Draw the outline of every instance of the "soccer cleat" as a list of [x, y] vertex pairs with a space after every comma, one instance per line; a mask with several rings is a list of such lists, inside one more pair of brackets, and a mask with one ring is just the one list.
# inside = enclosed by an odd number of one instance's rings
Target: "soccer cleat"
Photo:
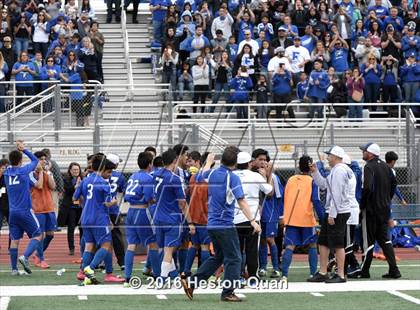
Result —
[[181, 279], [181, 283], [183, 287], [185, 293], [190, 300], [194, 299], [193, 298], [193, 293], [194, 289], [193, 288], [189, 286], [188, 279], [182, 278]]
[[89, 284], [85, 283], [86, 285], [93, 284], [99, 284], [99, 281], [95, 278], [95, 274], [93, 270], [89, 267], [91, 266], [86, 266], [83, 271], [83, 272], [85, 276], [85, 281], [87, 277], [90, 281], [86, 281], [86, 282], [90, 282]]
[[273, 270], [272, 274], [271, 274], [270, 278], [279, 278], [281, 274], [280, 273], [278, 270]]
[[121, 265], [120, 267], [121, 271], [125, 271], [125, 265]]
[[323, 275], [318, 272], [316, 273], [314, 273], [316, 274], [307, 279], [307, 282], [325, 282], [328, 278], [327, 274]]
[[240, 302], [242, 301], [238, 296], [233, 293], [232, 294], [225, 296], [224, 295], [221, 299], [221, 301], [228, 302]]
[[325, 280], [325, 283], [345, 283], [346, 281], [346, 279], [345, 278], [341, 278], [338, 274], [334, 274], [332, 277]]
[[123, 288], [131, 288], [131, 286], [129, 282], [124, 282], [123, 284]]
[[79, 281], [83, 281], [85, 279], [85, 275], [83, 271], [84, 270], [80, 270], [77, 274], [77, 278]]
[[281, 279], [282, 282], [288, 282], [288, 278], [286, 276], [282, 276]]
[[12, 270], [11, 275], [14, 276], [19, 276], [26, 275], [28, 274], [24, 271], [16, 270]]
[[262, 270], [261, 268], [258, 272], [258, 275], [261, 277], [265, 277], [267, 275], [267, 271], [266, 270], [262, 268]]
[[46, 269], [50, 268], [50, 265], [45, 261], [41, 261], [40, 266], [42, 269]]
[[32, 256], [33, 260], [33, 263], [35, 267], [41, 267], [41, 262], [39, 258], [35, 255]]
[[152, 269], [145, 267], [143, 269], [143, 275], [148, 276], [153, 276]]
[[83, 281], [83, 284], [84, 286], [91, 285], [93, 284], [91, 280], [92, 279], [87, 278], [86, 276]]
[[125, 279], [118, 276], [112, 274], [112, 273], [110, 274], [106, 274], [104, 278], [104, 282], [121, 283], [125, 282]]
[[26, 273], [31, 274], [32, 272], [29, 265], [28, 259], [23, 255], [18, 258], [19, 263], [21, 264], [24, 269]]

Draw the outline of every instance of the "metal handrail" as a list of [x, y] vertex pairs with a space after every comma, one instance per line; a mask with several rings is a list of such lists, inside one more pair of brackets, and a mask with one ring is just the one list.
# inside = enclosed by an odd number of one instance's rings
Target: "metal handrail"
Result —
[[134, 84], [132, 67], [129, 52], [130, 54], [129, 47], [129, 41], [127, 27], [127, 18], [126, 13], [124, 9], [122, 9], [121, 14], [121, 21], [123, 38], [124, 50], [124, 56], [127, 67], [127, 72], [128, 88], [128, 93], [127, 97], [132, 100], [133, 96]]

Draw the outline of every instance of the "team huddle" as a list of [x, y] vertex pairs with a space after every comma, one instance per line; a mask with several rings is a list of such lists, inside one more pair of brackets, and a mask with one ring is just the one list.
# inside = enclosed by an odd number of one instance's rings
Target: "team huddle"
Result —
[[[80, 225], [83, 231], [81, 243], [81, 267], [77, 277], [84, 285], [99, 284], [95, 271], [103, 263], [110, 282], [122, 282], [125, 287], [129, 287], [132, 279], [135, 252], [138, 245], [147, 246], [147, 261], [143, 272], [161, 283], [168, 283], [175, 278], [180, 280], [187, 296], [191, 299], [198, 283], [223, 274], [222, 300], [230, 302], [242, 301], [233, 291], [242, 285], [257, 286], [259, 279], [267, 276], [287, 281], [293, 253], [296, 247], [307, 247], [309, 267], [308, 282], [342, 283], [348, 278], [370, 278], [369, 272], [375, 241], [380, 245], [389, 265], [389, 272], [383, 278], [401, 278], [395, 259], [394, 251], [388, 236], [388, 224], [391, 217], [391, 201], [397, 187], [393, 166], [398, 158], [392, 151], [386, 154], [386, 163], [380, 159], [380, 147], [376, 144], [370, 143], [361, 147], [365, 164], [362, 181], [361, 170], [356, 161], [352, 161], [341, 147], [335, 146], [325, 152], [330, 169], [324, 169], [322, 162], [314, 163], [309, 156], [303, 155], [299, 161], [299, 173], [285, 181], [275, 172], [268, 151], [257, 148], [250, 154], [230, 145], [225, 148], [217, 168], [214, 153], [190, 151], [187, 145], [179, 144], [157, 156], [156, 149], [150, 146], [139, 154], [137, 160], [139, 170], [131, 175], [127, 182], [117, 170], [119, 159], [117, 155], [98, 153], [90, 156], [88, 168], [83, 178], [74, 177], [72, 202], [82, 206]], [[51, 195], [42, 194], [42, 187], [55, 188], [54, 180], [46, 167], [46, 155], [41, 152], [32, 153], [26, 149], [22, 141], [18, 141], [16, 150], [9, 152], [9, 166], [3, 171], [9, 200], [10, 260], [13, 275], [19, 275], [18, 261], [27, 273], [31, 273], [29, 259], [34, 252], [37, 264], [46, 264], [43, 255], [51, 241], [57, 226]], [[127, 244], [123, 262], [124, 278], [112, 275], [113, 230], [118, 228], [121, 202], [116, 195], [118, 191], [124, 192], [123, 198], [129, 205], [124, 224]], [[360, 265], [354, 254], [355, 231], [359, 225], [360, 216], [363, 235], [363, 258]], [[18, 256], [18, 245], [25, 231], [30, 240], [22, 256]], [[335, 258], [337, 268], [329, 275], [328, 258]], [[29, 157], [30, 163], [22, 166], [22, 153]], [[271, 256], [272, 270], [268, 275], [268, 250]], [[192, 267], [198, 255], [198, 269], [193, 275]], [[320, 199], [320, 190], [326, 195], [325, 199]], [[316, 230], [318, 223], [321, 227], [319, 235]], [[39, 197], [33, 193], [40, 189]], [[318, 247], [320, 255], [318, 271]]]

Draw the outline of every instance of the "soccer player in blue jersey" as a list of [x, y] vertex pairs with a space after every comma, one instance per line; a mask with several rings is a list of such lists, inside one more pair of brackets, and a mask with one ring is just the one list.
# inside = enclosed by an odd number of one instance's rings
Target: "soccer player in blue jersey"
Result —
[[[125, 255], [123, 239], [121, 231], [119, 227], [120, 225], [120, 218], [119, 214], [120, 212], [118, 204], [109, 208], [109, 215], [112, 223], [114, 227], [112, 230], [112, 242], [115, 255], [116, 256], [118, 265], [120, 266], [123, 271], [124, 268], [124, 257]], [[111, 197], [117, 199], [117, 193], [122, 193], [125, 191], [126, 183], [125, 179], [122, 173], [114, 170], [109, 180], [111, 187]], [[109, 154], [105, 157], [109, 160], [115, 165], [117, 170], [120, 161], [119, 156], [114, 154]], [[110, 259], [112, 265], [112, 254], [106, 259]]]
[[[272, 195], [265, 195], [262, 205], [261, 224], [262, 231], [260, 244], [259, 259], [260, 269], [258, 273], [259, 276], [266, 276], [267, 272], [267, 266], [268, 250], [267, 246], [270, 247], [270, 251], [273, 270], [271, 277], [276, 278], [280, 276], [279, 265], [279, 257], [278, 250], [275, 239], [278, 235], [279, 220], [283, 213], [283, 197], [284, 189], [279, 177], [276, 174], [272, 173], [273, 186], [274, 190]], [[252, 154], [252, 158], [254, 158], [253, 166], [253, 170], [257, 171], [262, 168], [266, 167], [270, 160], [268, 152], [263, 149], [255, 149]]]
[[[78, 200], [82, 194], [85, 198], [85, 202], [81, 218], [81, 223], [83, 230], [84, 239], [86, 243], [82, 261], [82, 268], [85, 276], [84, 284], [86, 285], [99, 283], [95, 277], [94, 269], [106, 258], [111, 249], [112, 236], [111, 234], [112, 224], [109, 218], [108, 208], [118, 203], [116, 199], [112, 199], [110, 186], [107, 180], [111, 175], [115, 165], [102, 155], [95, 155], [92, 160], [92, 168], [94, 172], [84, 179], [81, 186], [76, 189], [73, 199]], [[97, 245], [101, 247], [93, 254]]]
[[[9, 251], [12, 270], [12, 275], [19, 275], [17, 260], [22, 265], [26, 273], [31, 273], [28, 259], [37, 248], [42, 237], [39, 223], [32, 209], [32, 203], [30, 187], [35, 185], [37, 181], [30, 174], [35, 170], [38, 164], [38, 160], [30, 151], [26, 150], [23, 141], [17, 141], [17, 150], [10, 151], [9, 156], [10, 167], [9, 165], [4, 172], [5, 182], [9, 200], [9, 227], [11, 242]], [[31, 239], [23, 255], [18, 258], [18, 248], [19, 242], [25, 231], [30, 239]], [[32, 161], [28, 165], [22, 166], [22, 152]]]
[[[188, 154], [189, 146], [182, 144], [176, 144], [173, 148], [177, 156], [176, 163], [177, 161], [177, 166], [174, 172], [180, 177], [186, 198], [188, 203], [190, 199], [189, 187], [189, 183], [191, 175], [187, 169]], [[177, 258], [178, 262], [178, 269], [180, 273], [184, 271], [186, 262], [189, 245], [190, 238], [187, 226], [184, 226], [181, 238], [181, 245], [175, 254], [175, 258]]]
[[159, 248], [163, 248], [164, 254], [161, 266], [161, 272], [160, 276], [164, 279], [168, 277], [169, 273], [177, 269], [173, 260], [173, 254], [181, 244], [184, 226], [186, 219], [191, 234], [195, 234], [195, 227], [192, 223], [188, 213], [186, 197], [183, 187], [182, 181], [180, 177], [174, 173], [177, 166], [177, 154], [173, 149], [169, 149], [162, 154], [164, 168], [158, 170], [154, 172], [154, 191], [156, 203], [156, 209], [154, 221], [156, 229], [156, 237]]
[[261, 229], [250, 210], [249, 206], [245, 200], [241, 182], [239, 177], [233, 173], [237, 163], [238, 148], [233, 146], [228, 146], [224, 151], [221, 160], [222, 166], [216, 169], [210, 169], [214, 162], [214, 155], [210, 154], [203, 169], [196, 177], [197, 182], [207, 182], [209, 186], [208, 227], [208, 232], [213, 243], [215, 255], [209, 258], [201, 265], [196, 274], [189, 279], [181, 278], [181, 282], [188, 298], [192, 300], [196, 282], [197, 284], [202, 280], [207, 280], [224, 263], [224, 283], [221, 297], [221, 301], [234, 302], [242, 301], [239, 297], [234, 294], [234, 289], [240, 285], [241, 261], [242, 260], [238, 235], [237, 231], [233, 223], [234, 217], [234, 211], [236, 202], [253, 228], [255, 233], [259, 233]]
[[140, 170], [132, 175], [128, 181], [125, 193], [125, 199], [130, 205], [126, 219], [126, 233], [128, 246], [125, 256], [125, 280], [124, 287], [129, 287], [129, 282], [131, 277], [136, 245], [141, 244], [148, 247], [148, 254], [152, 268], [155, 277], [159, 276], [160, 272], [160, 266], [159, 249], [156, 240], [156, 236], [152, 227], [153, 221], [151, 209], [156, 206], [151, 205], [154, 203], [153, 182], [153, 178], [150, 174], [152, 167], [153, 155], [149, 152], [143, 152], [138, 155], [137, 162]]

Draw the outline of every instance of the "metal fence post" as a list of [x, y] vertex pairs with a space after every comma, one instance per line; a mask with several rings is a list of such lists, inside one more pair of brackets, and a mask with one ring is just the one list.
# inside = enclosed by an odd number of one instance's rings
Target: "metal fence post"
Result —
[[253, 120], [251, 124], [251, 131], [250, 129], [251, 136], [251, 143], [252, 149], [251, 151], [255, 150], [256, 146], [256, 138], [255, 125], [255, 121]]
[[334, 125], [332, 122], [330, 125], [330, 143], [331, 145], [335, 145], [334, 132]]
[[199, 128], [197, 124], [192, 124], [192, 143], [193, 149], [200, 152], [199, 134]]
[[416, 154], [417, 158], [416, 163], [416, 173], [415, 171], [416, 176], [415, 180], [416, 188], [416, 203], [419, 204], [420, 202], [420, 138], [417, 142], [416, 148], [417, 150]]
[[98, 85], [94, 85], [94, 100], [93, 104], [94, 112], [94, 124], [93, 149], [93, 153], [97, 153], [99, 152], [100, 140], [100, 130], [98, 122], [99, 113], [98, 108], [99, 110], [98, 101]]
[[170, 85], [168, 90], [169, 96], [167, 104], [167, 110], [169, 127], [168, 134], [168, 145], [173, 145], [174, 143], [174, 135], [173, 137], [174, 129], [174, 125], [173, 123], [174, 119], [174, 115], [172, 97], [172, 86]]
[[55, 141], [59, 141], [59, 136], [58, 131], [61, 130], [62, 126], [61, 121], [61, 86], [58, 84], [56, 84], [54, 90], [54, 95], [55, 117], [54, 125], [55, 133]]
[[7, 133], [9, 143], [12, 144], [14, 143], [14, 134], [12, 130], [11, 121], [11, 115], [8, 111], [7, 116], [7, 125], [8, 135]]

